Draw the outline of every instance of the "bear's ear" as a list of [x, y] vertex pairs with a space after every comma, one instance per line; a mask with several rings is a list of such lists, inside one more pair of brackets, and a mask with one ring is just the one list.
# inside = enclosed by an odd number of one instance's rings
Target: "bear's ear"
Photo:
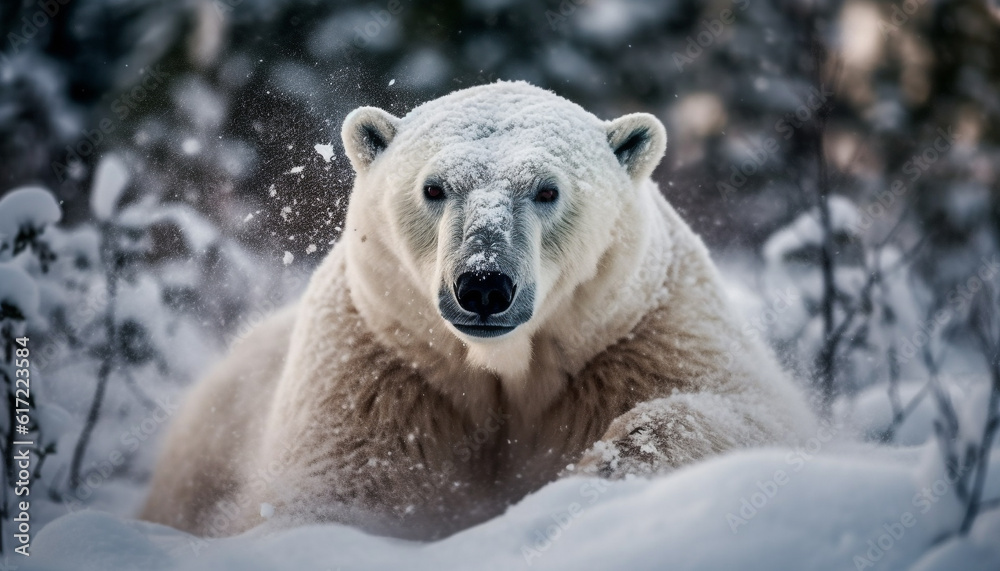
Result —
[[346, 153], [356, 172], [360, 173], [366, 170], [379, 154], [386, 149], [395, 136], [399, 119], [383, 110], [375, 107], [361, 107], [353, 111], [346, 117], [342, 129], [342, 139]]
[[648, 177], [664, 155], [667, 141], [666, 131], [662, 123], [653, 115], [646, 113], [633, 113], [614, 120], [607, 123], [607, 136], [609, 144], [615, 156], [633, 180], [638, 181]]

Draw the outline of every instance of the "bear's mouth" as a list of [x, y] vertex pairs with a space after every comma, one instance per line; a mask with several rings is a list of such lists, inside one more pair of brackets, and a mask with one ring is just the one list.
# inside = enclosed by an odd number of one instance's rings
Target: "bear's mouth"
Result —
[[[467, 302], [464, 308], [459, 300], [460, 292], [449, 284], [439, 288], [439, 311], [442, 318], [459, 334], [468, 342], [484, 341], [491, 339], [499, 338], [511, 333], [520, 326], [530, 320], [533, 312], [534, 284], [528, 283], [518, 287], [511, 284], [509, 303], [505, 300], [504, 307], [493, 307], [488, 309], [503, 309], [503, 311], [490, 312], [482, 311], [482, 307]], [[488, 294], [483, 302], [483, 306], [491, 302]]]
[[476, 337], [487, 338], [491, 338], [501, 336], [514, 330], [518, 326], [486, 325], [473, 325], [461, 324], [452, 322], [452, 325], [459, 331], [464, 334]]

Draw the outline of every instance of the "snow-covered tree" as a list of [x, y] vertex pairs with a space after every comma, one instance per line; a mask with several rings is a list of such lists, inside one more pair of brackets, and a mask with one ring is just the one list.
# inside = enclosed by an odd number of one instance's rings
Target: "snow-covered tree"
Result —
[[48, 227], [61, 218], [60, 208], [49, 192], [36, 186], [14, 190], [0, 199], [0, 377], [4, 394], [3, 405], [5, 410], [0, 422], [0, 454], [3, 458], [2, 493], [0, 500], [0, 526], [4, 531], [0, 546], [12, 538], [13, 521], [19, 502], [28, 499], [47, 456], [56, 451], [55, 439], [44, 420], [38, 397], [44, 390], [41, 385], [37, 368], [32, 366], [32, 345], [28, 334], [30, 325], [42, 322], [40, 285], [30, 271], [47, 272], [55, 256], [44, 235]]

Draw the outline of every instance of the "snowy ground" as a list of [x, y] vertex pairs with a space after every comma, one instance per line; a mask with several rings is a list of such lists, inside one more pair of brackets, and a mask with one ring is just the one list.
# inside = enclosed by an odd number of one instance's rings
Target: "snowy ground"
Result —
[[[983, 515], [968, 538], [933, 545], [936, 539], [957, 527], [961, 514], [942, 472], [934, 445], [894, 450], [865, 448], [830, 441], [813, 455], [805, 449], [744, 451], [696, 465], [664, 478], [613, 483], [575, 478], [553, 483], [511, 508], [505, 515], [434, 544], [419, 544], [371, 536], [341, 525], [313, 526], [267, 534], [260, 531], [207, 543], [162, 526], [126, 520], [96, 511], [79, 512], [51, 522], [36, 538], [28, 569], [46, 570], [171, 569], [293, 569], [297, 570], [406, 569], [814, 569], [995, 569], [1000, 559], [1000, 511]], [[1000, 479], [993, 478], [986, 497], [1000, 493]]]
[[[863, 436], [884, 428], [892, 416], [884, 385], [879, 385], [837, 405], [838, 427], [821, 430], [798, 448], [741, 451], [694, 465], [660, 479], [617, 482], [576, 478], [551, 483], [493, 520], [436, 543], [420, 544], [368, 535], [346, 526], [326, 525], [273, 531], [259, 528], [239, 537], [207, 541], [164, 527], [130, 519], [143, 498], [142, 478], [101, 480], [80, 501], [90, 509], [67, 514], [66, 504], [38, 502], [30, 558], [11, 557], [6, 564], [29, 570], [232, 570], [471, 569], [872, 569], [971, 570], [1000, 568], [1000, 509], [980, 515], [968, 537], [952, 538], [964, 514], [945, 473], [932, 427], [937, 414], [933, 400], [925, 398], [896, 433], [897, 447], [863, 444]], [[109, 422], [94, 448], [94, 457], [103, 458], [117, 450], [130, 457], [135, 474], [150, 469], [162, 425], [140, 429], [150, 439], [135, 451], [126, 445], [128, 426]], [[986, 384], [981, 375], [943, 378], [969, 434], [978, 434], [984, 418]], [[994, 453], [983, 498], [1000, 498], [1000, 452]], [[746, 316], [760, 313], [760, 301], [748, 293], [733, 300]], [[919, 393], [922, 384], [916, 381], [899, 387], [904, 403]], [[156, 398], [174, 399], [168, 391]]]
[[[947, 538], [958, 526], [963, 514], [944, 472], [938, 448], [931, 435], [929, 411], [918, 412], [905, 427], [906, 439], [924, 443], [905, 447], [884, 447], [856, 443], [856, 433], [882, 424], [889, 411], [874, 390], [858, 399], [852, 418], [840, 428], [822, 430], [796, 448], [741, 451], [686, 468], [664, 478], [620, 482], [575, 478], [552, 483], [490, 521], [436, 543], [420, 544], [368, 535], [341, 525], [312, 526], [274, 532], [258, 529], [238, 537], [207, 542], [171, 529], [89, 509], [51, 521], [35, 538], [31, 556], [21, 568], [37, 570], [246, 570], [283, 569], [327, 571], [358, 569], [759, 569], [887, 569], [956, 570], [996, 569], [1000, 561], [1000, 510], [984, 513], [966, 538]], [[984, 498], [1000, 497], [1000, 454], [994, 454]]]

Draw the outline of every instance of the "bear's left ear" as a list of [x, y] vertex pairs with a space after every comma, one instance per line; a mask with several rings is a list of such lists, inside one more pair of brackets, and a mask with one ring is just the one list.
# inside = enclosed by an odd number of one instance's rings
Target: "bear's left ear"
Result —
[[345, 119], [342, 129], [342, 139], [346, 153], [357, 173], [364, 172], [380, 153], [384, 151], [395, 137], [398, 118], [381, 109], [374, 107], [361, 107], [351, 112]]
[[650, 175], [663, 156], [666, 149], [667, 137], [665, 126], [654, 116], [647, 113], [632, 113], [606, 123], [608, 142], [615, 156], [634, 181], [642, 180]]

